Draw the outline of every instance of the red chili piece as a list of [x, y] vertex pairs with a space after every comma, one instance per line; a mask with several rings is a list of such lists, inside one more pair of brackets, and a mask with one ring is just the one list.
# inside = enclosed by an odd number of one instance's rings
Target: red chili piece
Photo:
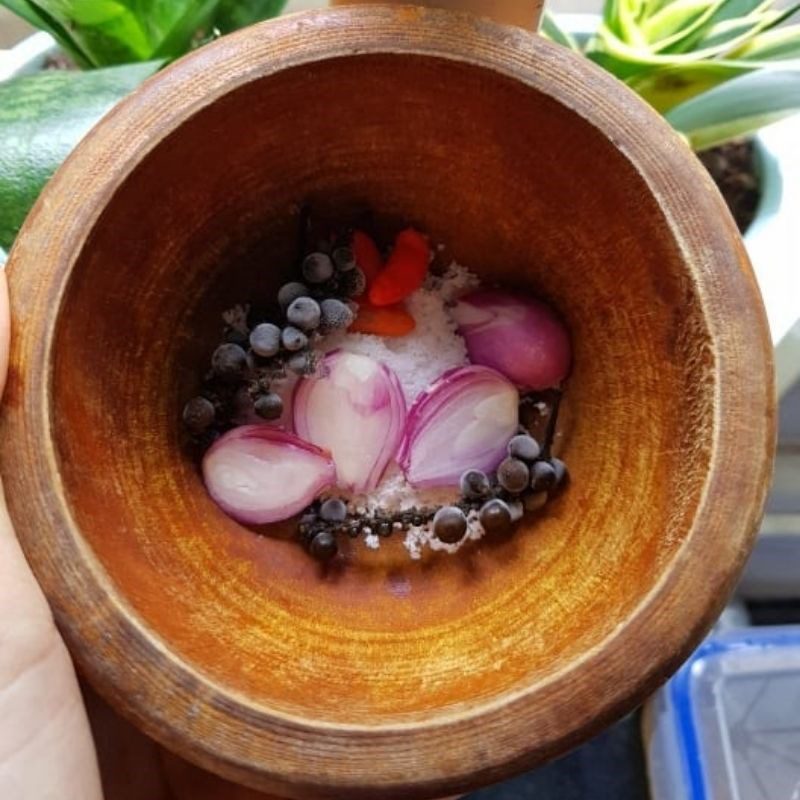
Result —
[[352, 248], [357, 266], [361, 269], [367, 280], [367, 286], [369, 287], [377, 276], [382, 270], [384, 265], [383, 260], [376, 244], [369, 236], [360, 230], [356, 230], [353, 234], [352, 241]]
[[401, 306], [394, 306], [376, 307], [366, 302], [360, 302], [358, 314], [355, 321], [347, 330], [354, 332], [365, 333], [388, 337], [398, 337], [406, 335], [415, 329], [415, 319]]
[[409, 228], [398, 234], [394, 248], [385, 267], [369, 286], [369, 301], [376, 306], [394, 305], [407, 297], [421, 286], [426, 276], [430, 261], [430, 247], [426, 238], [416, 230]]

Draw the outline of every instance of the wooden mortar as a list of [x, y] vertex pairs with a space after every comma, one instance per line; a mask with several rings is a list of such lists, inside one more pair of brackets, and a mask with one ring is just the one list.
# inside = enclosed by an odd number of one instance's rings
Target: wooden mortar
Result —
[[[168, 748], [229, 778], [287, 797], [405, 799], [451, 794], [496, 781], [561, 754], [636, 706], [680, 664], [714, 622], [750, 550], [769, 483], [774, 436], [772, 351], [759, 294], [739, 236], [707, 173], [664, 121], [622, 85], [584, 59], [519, 29], [433, 10], [354, 7], [290, 16], [225, 37], [162, 71], [111, 112], [78, 147], [44, 191], [18, 238], [8, 263], [13, 319], [11, 367], [0, 438], [0, 464], [19, 537], [81, 670], [110, 702]], [[482, 544], [466, 554], [411, 562], [397, 541], [374, 554], [356, 546], [342, 568], [324, 572], [294, 542], [254, 535], [228, 518], [207, 498], [195, 464], [181, 447], [180, 412], [219, 335], [219, 312], [237, 300], [266, 300], [289, 274], [300, 202], [311, 201], [318, 221], [347, 224], [371, 207], [387, 232], [410, 220], [490, 282], [535, 292], [560, 308], [572, 332], [575, 355], [559, 447], [573, 474], [569, 490], [507, 542]]]
[[[536, 30], [543, 10], [544, 0], [418, 0], [410, 4], [405, 0], [380, 0], [384, 4], [402, 6], [413, 5], [419, 7], [441, 8], [445, 10], [471, 13], [480, 17], [490, 18], [499, 23], [516, 25], [529, 30]], [[334, 6], [357, 5], [374, 5], [376, 0], [331, 0], [330, 5]]]

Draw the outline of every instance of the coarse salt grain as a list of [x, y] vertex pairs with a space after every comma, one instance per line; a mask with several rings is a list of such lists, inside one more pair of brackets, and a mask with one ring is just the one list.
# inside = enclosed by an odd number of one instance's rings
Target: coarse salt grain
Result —
[[457, 553], [468, 541], [477, 541], [485, 535], [485, 531], [480, 523], [477, 512], [473, 510], [467, 514], [467, 530], [464, 536], [459, 542], [451, 544], [443, 542], [435, 537], [429, 526], [412, 527], [408, 530], [404, 541], [404, 545], [412, 559], [417, 560], [421, 558], [423, 548], [427, 546], [436, 551], [444, 551], [450, 554]]
[[459, 496], [457, 487], [420, 489], [413, 486], [406, 480], [397, 462], [390, 462], [378, 486], [367, 495], [361, 494], [345, 498], [350, 512], [365, 516], [378, 512], [395, 513], [423, 507], [437, 507], [455, 502]]

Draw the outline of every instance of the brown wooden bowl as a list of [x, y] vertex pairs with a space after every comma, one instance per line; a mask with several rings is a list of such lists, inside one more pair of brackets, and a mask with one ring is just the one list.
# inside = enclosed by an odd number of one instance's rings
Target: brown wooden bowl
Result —
[[[113, 111], [79, 147], [44, 192], [18, 239], [9, 264], [14, 318], [12, 368], [2, 433], [2, 468], [18, 533], [80, 668], [109, 700], [164, 744], [203, 766], [265, 790], [293, 797], [422, 798], [476, 787], [552, 758], [634, 707], [676, 668], [714, 621], [748, 553], [768, 486], [774, 433], [771, 347], [756, 285], [738, 235], [710, 179], [666, 124], [621, 85], [583, 59], [524, 32], [438, 12], [361, 7], [287, 17], [225, 38], [166, 69]], [[269, 296], [289, 272], [299, 203], [308, 199], [321, 219], [346, 223], [367, 206], [389, 227], [411, 219], [489, 280], [528, 288], [556, 303], [571, 327], [576, 352], [561, 448], [572, 469], [572, 487], [541, 517], [505, 543], [416, 563], [396, 543], [375, 554], [356, 548], [343, 568], [324, 574], [294, 542], [257, 537], [222, 514], [205, 494], [196, 466], [181, 448], [180, 412], [219, 333], [218, 313], [234, 301]]]

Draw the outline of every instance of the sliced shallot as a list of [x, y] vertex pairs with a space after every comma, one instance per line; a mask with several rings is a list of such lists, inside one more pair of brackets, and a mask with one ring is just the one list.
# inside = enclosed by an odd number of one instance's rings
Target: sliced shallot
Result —
[[335, 483], [335, 467], [329, 454], [291, 434], [271, 426], [260, 424], [234, 428], [215, 442], [203, 457], [202, 470], [207, 490], [216, 503], [234, 519], [247, 524], [265, 524], [290, 518], [311, 503], [318, 494]]
[[458, 486], [461, 475], [468, 469], [491, 471], [504, 459], [508, 441], [517, 432], [519, 395], [516, 388], [501, 374], [490, 368], [475, 365], [456, 368], [445, 373], [425, 392], [420, 395], [409, 410], [405, 435], [398, 460], [410, 483], [419, 487]]
[[534, 298], [514, 295], [498, 290], [477, 290], [461, 298], [453, 309], [453, 316], [466, 343], [471, 362], [498, 370], [521, 389], [541, 390], [557, 386], [568, 374], [571, 361], [571, 348], [569, 336], [564, 324], [549, 306]]
[[394, 372], [384, 365], [366, 356], [340, 351], [333, 351], [327, 355], [319, 367], [317, 376], [302, 379], [297, 388], [294, 401], [294, 424], [296, 432], [304, 439], [329, 451], [336, 465], [337, 485], [342, 489], [357, 492], [369, 491], [377, 485], [388, 463], [394, 458], [403, 435], [406, 413], [403, 391]]

